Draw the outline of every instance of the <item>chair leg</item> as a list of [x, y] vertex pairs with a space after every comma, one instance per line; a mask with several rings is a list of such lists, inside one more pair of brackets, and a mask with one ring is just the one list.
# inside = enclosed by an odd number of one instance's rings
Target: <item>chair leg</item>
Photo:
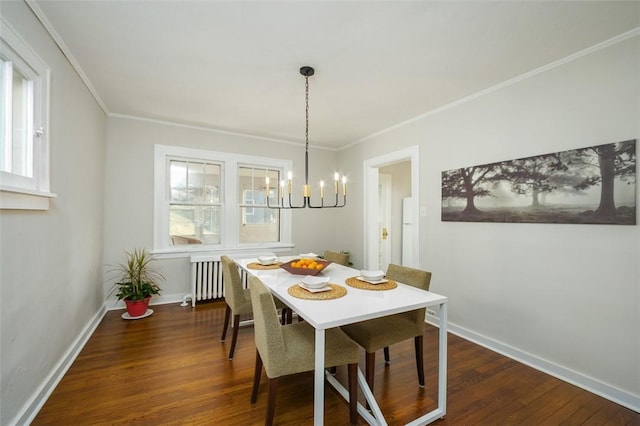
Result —
[[229, 353], [229, 360], [233, 359], [233, 357], [237, 340], [238, 331], [239, 327], [239, 323], [240, 315], [234, 315], [233, 318], [233, 331], [231, 347]]
[[416, 362], [418, 377], [419, 386], [424, 388], [425, 383], [424, 376], [423, 353], [423, 336], [419, 335], [414, 338], [415, 350]]
[[292, 310], [289, 308], [282, 308], [281, 317], [281, 325], [291, 324], [292, 322]]
[[225, 340], [228, 326], [231, 313], [231, 309], [228, 304], [227, 306], [226, 304], [224, 323], [223, 328], [222, 335], [220, 340], [223, 341]]
[[[373, 394], [374, 385], [375, 363], [375, 352], [365, 352], [365, 378], [368, 385]], [[365, 408], [370, 409], [368, 401]]]
[[265, 426], [269, 426], [273, 425], [275, 414], [275, 407], [276, 397], [278, 385], [278, 378], [270, 378], [269, 381], [268, 394], [267, 413], [265, 421]]
[[358, 397], [357, 368], [357, 362], [352, 364], [348, 364], [348, 379], [349, 387], [350, 425], [357, 425], [357, 401]]
[[365, 377], [368, 385], [373, 393], [374, 385], [375, 363], [375, 352], [366, 352], [365, 359]]
[[253, 386], [251, 398], [251, 404], [255, 404], [257, 400], [259, 386], [262, 372], [262, 368], [263, 364], [259, 352], [256, 350], [255, 368]]
[[389, 347], [387, 346], [388, 347], [384, 347], [383, 351], [384, 351], [385, 364], [389, 364], [390, 362]]

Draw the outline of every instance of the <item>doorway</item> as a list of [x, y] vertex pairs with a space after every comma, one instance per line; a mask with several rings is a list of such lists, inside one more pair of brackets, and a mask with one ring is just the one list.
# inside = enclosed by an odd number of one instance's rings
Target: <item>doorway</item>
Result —
[[[382, 237], [379, 211], [381, 204], [381, 180], [380, 175], [381, 169], [388, 170], [388, 167], [401, 162], [409, 162], [411, 171], [409, 182], [410, 188], [408, 196], [414, 200], [410, 207], [410, 217], [419, 218], [419, 146], [414, 146], [373, 158], [364, 161], [363, 170], [364, 176], [363, 180], [364, 196], [363, 204], [364, 208], [363, 219], [364, 253], [363, 253], [365, 269], [383, 269], [387, 267], [381, 260], [381, 241]], [[412, 232], [408, 234], [412, 241], [404, 241], [408, 246], [407, 252], [409, 256], [401, 262], [407, 266], [419, 267], [419, 221], [415, 220], [412, 226]], [[397, 238], [396, 242], [400, 242], [402, 232], [392, 238]]]

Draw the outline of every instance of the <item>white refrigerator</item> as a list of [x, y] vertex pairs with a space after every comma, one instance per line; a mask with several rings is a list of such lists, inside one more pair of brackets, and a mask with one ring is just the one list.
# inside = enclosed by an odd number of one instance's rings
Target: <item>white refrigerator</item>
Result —
[[414, 220], [413, 215], [413, 198], [403, 198], [402, 209], [402, 265], [412, 267], [414, 267], [413, 262], [413, 240], [415, 237], [413, 227]]

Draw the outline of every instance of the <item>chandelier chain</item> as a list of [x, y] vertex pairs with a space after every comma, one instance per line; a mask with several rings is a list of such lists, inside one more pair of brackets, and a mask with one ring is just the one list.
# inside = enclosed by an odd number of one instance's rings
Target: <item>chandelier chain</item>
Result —
[[309, 77], [305, 76], [305, 148], [308, 149], [309, 141], [309, 135], [308, 137], [309, 131], [309, 85], [308, 78]]

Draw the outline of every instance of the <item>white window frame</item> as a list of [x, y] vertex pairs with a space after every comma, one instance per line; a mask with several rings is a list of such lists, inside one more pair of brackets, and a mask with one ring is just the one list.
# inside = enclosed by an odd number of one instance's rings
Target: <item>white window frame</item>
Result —
[[[239, 204], [237, 187], [238, 183], [238, 167], [249, 164], [274, 170], [280, 170], [283, 175], [285, 170], [291, 170], [292, 164], [291, 160], [286, 160], [197, 149], [162, 145], [154, 145], [154, 253], [160, 257], [176, 257], [189, 256], [195, 253], [248, 255], [264, 253], [266, 251], [287, 251], [293, 248], [291, 211], [281, 210], [280, 221], [280, 241], [267, 243], [239, 243], [240, 216], [238, 212]], [[223, 162], [221, 180], [222, 192], [221, 239], [220, 244], [195, 244], [175, 246], [170, 245], [169, 226], [169, 177], [168, 158], [182, 158], [195, 161]]]
[[[13, 28], [10, 24], [0, 17], [2, 29], [0, 33], [0, 56], [29, 81], [31, 87], [29, 113], [27, 133], [30, 137], [32, 157], [30, 166], [33, 172], [33, 177], [22, 176], [8, 172], [0, 172], [0, 209], [43, 210], [49, 210], [49, 200], [57, 195], [50, 192], [50, 153], [49, 122], [50, 68], [32, 49]], [[6, 125], [6, 135], [0, 135], [6, 141], [7, 133], [12, 132], [12, 125]], [[5, 106], [5, 110], [10, 111], [10, 104]]]

